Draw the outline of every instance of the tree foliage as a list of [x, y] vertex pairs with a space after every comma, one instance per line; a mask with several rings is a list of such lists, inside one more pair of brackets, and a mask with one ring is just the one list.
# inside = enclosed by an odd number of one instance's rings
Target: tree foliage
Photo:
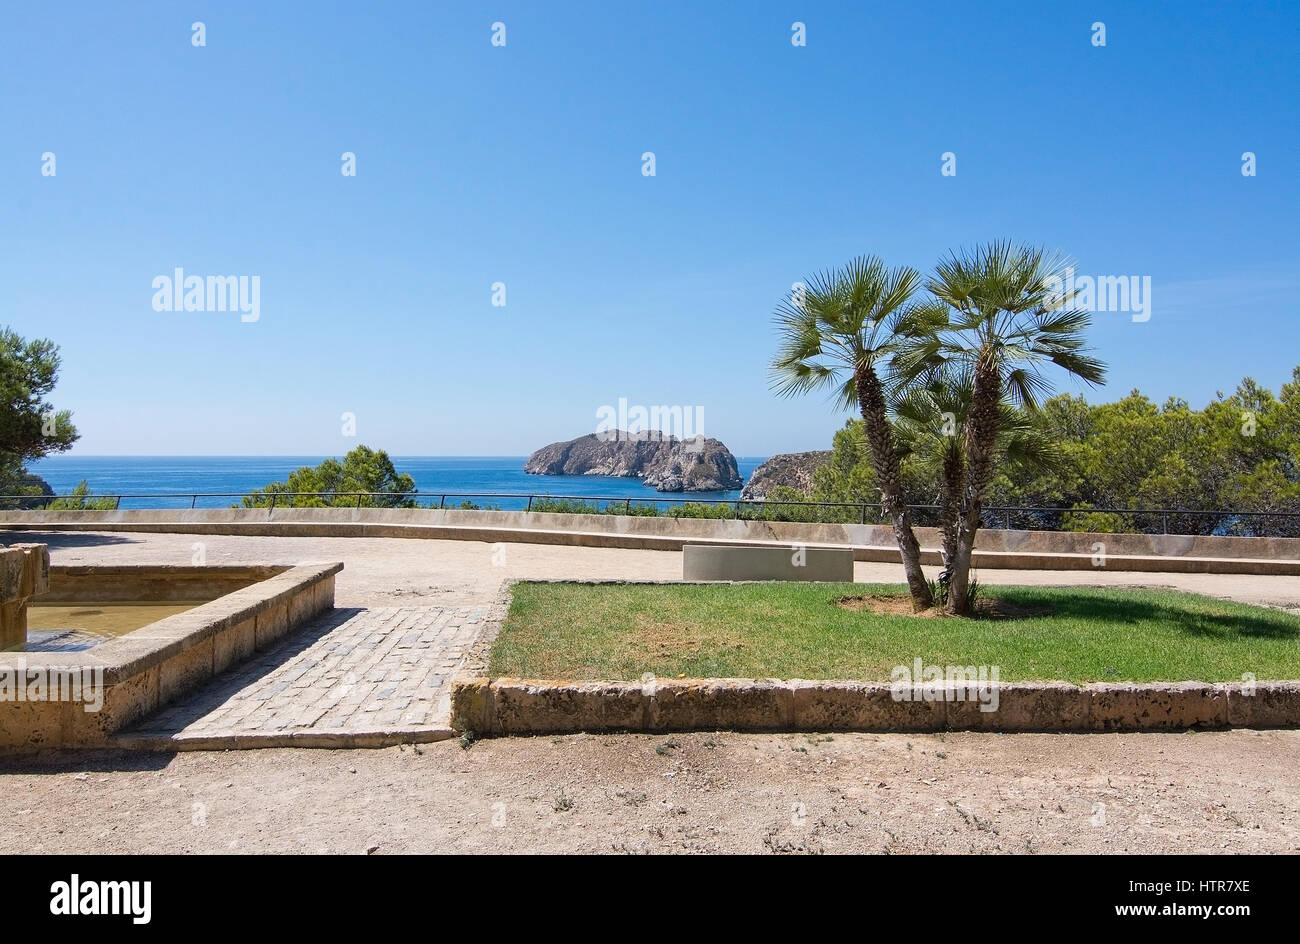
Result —
[[[286, 482], [275, 482], [242, 500], [243, 507], [274, 507], [357, 507], [364, 507], [413, 508], [416, 504], [411, 494], [416, 491], [414, 481], [410, 475], [398, 473], [386, 452], [361, 445], [347, 453], [342, 462], [331, 457], [315, 467], [304, 466], [291, 472]], [[307, 495], [293, 495], [289, 493], [324, 493]], [[357, 493], [380, 493], [361, 495]]]
[[[48, 491], [42, 480], [28, 474], [25, 467], [27, 461], [70, 448], [78, 437], [69, 411], [56, 411], [47, 398], [56, 384], [61, 363], [57, 347], [48, 339], [26, 340], [7, 327], [0, 329], [0, 494], [40, 496]], [[8, 507], [30, 507], [31, 502], [11, 501], [5, 503]]]
[[115, 510], [118, 505], [117, 498], [109, 496], [95, 496], [91, 491], [86, 480], [82, 480], [71, 493], [48, 502], [43, 507], [48, 510]]
[[876, 256], [860, 256], [839, 269], [814, 275], [795, 285], [791, 295], [778, 306], [775, 318], [780, 338], [779, 350], [771, 365], [773, 390], [786, 397], [827, 389], [839, 404], [858, 407], [864, 440], [869, 452], [881, 505], [892, 525], [915, 610], [926, 609], [933, 603], [933, 594], [920, 565], [920, 549], [903, 492], [899, 452], [890, 420], [884, 377], [892, 360], [907, 353], [923, 335], [914, 318], [913, 297], [920, 284], [919, 272], [906, 266], [891, 270]]
[[[1300, 365], [1276, 395], [1247, 377], [1230, 396], [1221, 394], [1200, 410], [1175, 397], [1158, 406], [1137, 389], [1114, 403], [1089, 404], [1082, 396], [1063, 394], [1045, 401], [1037, 413], [1022, 412], [1020, 421], [1054, 444], [1057, 457], [1049, 464], [1016, 462], [999, 468], [990, 488], [988, 506], [1021, 506], [1068, 510], [1011, 514], [985, 509], [985, 525], [1101, 532], [1129, 531], [1210, 534], [1300, 536], [1300, 519], [1279, 516], [1245, 517], [1233, 512], [1250, 511], [1300, 513]], [[834, 437], [831, 460], [814, 474], [813, 499], [826, 501], [876, 502], [871, 466], [863, 452], [860, 420], [850, 420]], [[903, 460], [905, 488], [909, 504], [936, 504], [939, 497], [939, 467], [933, 455], [917, 450]], [[1128, 514], [1097, 509], [1166, 509], [1170, 514]], [[934, 524], [935, 520], [922, 514], [919, 523]], [[1187, 511], [1227, 512], [1194, 516]]]

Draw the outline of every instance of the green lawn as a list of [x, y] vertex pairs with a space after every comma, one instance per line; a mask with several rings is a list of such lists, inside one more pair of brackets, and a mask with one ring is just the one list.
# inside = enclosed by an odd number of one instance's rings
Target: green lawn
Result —
[[489, 660], [492, 675], [559, 679], [636, 680], [648, 671], [662, 677], [751, 677], [889, 680], [891, 668], [920, 658], [928, 665], [999, 666], [1000, 680], [1127, 681], [1239, 681], [1247, 671], [1260, 680], [1300, 679], [1300, 616], [1193, 594], [1158, 590], [1071, 588], [985, 588], [984, 597], [1020, 614], [993, 619], [920, 618], [849, 610], [836, 604], [845, 596], [902, 595], [902, 586], [794, 583], [690, 585], [591, 585], [560, 583], [522, 583], [515, 585], [509, 613]]

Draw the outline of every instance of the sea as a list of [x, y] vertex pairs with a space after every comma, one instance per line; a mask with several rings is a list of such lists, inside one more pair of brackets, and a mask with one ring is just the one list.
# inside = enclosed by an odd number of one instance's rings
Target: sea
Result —
[[[27, 463], [28, 471], [45, 479], [58, 494], [70, 493], [84, 479], [93, 494], [149, 497], [123, 497], [119, 508], [220, 508], [238, 504], [241, 496], [287, 478], [291, 471], [304, 466], [316, 466], [327, 456], [94, 456], [58, 455]], [[736, 500], [740, 491], [662, 493], [630, 477], [528, 475], [522, 470], [527, 457], [446, 457], [390, 456], [397, 471], [413, 477], [420, 504], [445, 502], [448, 507], [466, 501], [515, 511], [527, 507], [528, 496], [576, 497], [658, 503], [661, 508], [689, 500]], [[746, 481], [765, 457], [736, 457], [741, 479]]]

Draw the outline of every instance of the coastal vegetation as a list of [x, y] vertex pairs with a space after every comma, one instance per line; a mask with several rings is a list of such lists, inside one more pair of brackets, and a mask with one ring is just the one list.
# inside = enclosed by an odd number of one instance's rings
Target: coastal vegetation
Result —
[[314, 467], [306, 466], [293, 470], [285, 482], [274, 482], [241, 500], [244, 508], [278, 507], [354, 507], [413, 508], [417, 505], [412, 495], [416, 490], [414, 481], [410, 475], [398, 473], [386, 452], [360, 445], [346, 454], [342, 462], [331, 457]]
[[61, 361], [57, 346], [47, 339], [27, 340], [8, 328], [0, 328], [0, 496], [32, 496], [32, 500], [7, 498], [0, 507], [21, 508], [34, 506], [53, 491], [40, 479], [27, 473], [25, 462], [68, 449], [79, 438], [68, 410], [57, 411], [48, 398], [57, 382]]
[[86, 480], [82, 480], [71, 493], [53, 499], [42, 505], [45, 510], [114, 510], [118, 504], [117, 498], [113, 496], [97, 496], [92, 493]]
[[[998, 471], [989, 487], [985, 524], [1003, 527], [1090, 532], [1159, 532], [1253, 536], [1300, 536], [1300, 518], [1282, 514], [1300, 515], [1300, 366], [1276, 394], [1248, 377], [1198, 410], [1179, 397], [1157, 404], [1137, 389], [1115, 402], [1095, 404], [1081, 396], [1065, 394], [1046, 400], [1038, 411], [1020, 413], [1019, 419], [1051, 443], [1056, 453], [1051, 464], [1012, 465]], [[858, 419], [852, 419], [835, 434], [830, 458], [813, 472], [811, 488], [798, 494], [807, 500], [851, 503], [875, 499], [874, 474]], [[901, 460], [903, 487], [909, 505], [934, 505], [941, 489], [933, 459], [909, 451]], [[1168, 514], [1100, 512], [1099, 508], [1171, 510]], [[919, 524], [937, 525], [937, 514], [925, 509], [913, 513]], [[989, 505], [1037, 510], [988, 512]], [[1265, 514], [1243, 516], [1250, 509]]]
[[[1087, 351], [1083, 335], [1091, 316], [1060, 289], [1066, 262], [1038, 248], [998, 241], [945, 257], [922, 286], [920, 274], [906, 267], [889, 270], [877, 257], [859, 257], [841, 269], [818, 274], [799, 282], [775, 311], [781, 345], [771, 365], [774, 391], [787, 396], [828, 389], [839, 407], [855, 407], [861, 413], [860, 428], [881, 505], [893, 526], [914, 608], [923, 611], [939, 600], [954, 616], [973, 613], [977, 588], [969, 582], [972, 553], [994, 477], [1015, 457], [1024, 462], [1050, 464], [1052, 448], [1022, 416], [1036, 412], [1052, 381], [1043, 371], [1048, 365], [1095, 385], [1104, 379], [1105, 366]], [[935, 469], [944, 568], [936, 585], [926, 582], [904, 486], [902, 460], [906, 454]]]
[[778, 306], [776, 317], [781, 337], [779, 353], [772, 364], [774, 390], [781, 395], [796, 395], [829, 388], [838, 407], [857, 408], [861, 416], [861, 429], [871, 460], [881, 507], [890, 520], [901, 553], [904, 572], [916, 610], [932, 606], [934, 596], [920, 565], [920, 550], [902, 487], [900, 455], [888, 413], [888, 393], [885, 383], [895, 371], [894, 364], [928, 329], [917, 316], [926, 313], [910, 304], [921, 284], [919, 272], [906, 266], [891, 270], [877, 257], [865, 256], [856, 258], [841, 269], [815, 274], [796, 284], [789, 297]]

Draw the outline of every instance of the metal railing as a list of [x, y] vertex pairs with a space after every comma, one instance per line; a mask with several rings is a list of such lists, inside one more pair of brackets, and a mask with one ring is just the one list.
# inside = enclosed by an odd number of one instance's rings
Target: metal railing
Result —
[[[197, 509], [199, 499], [257, 499], [249, 508], [303, 507], [293, 504], [296, 498], [322, 499], [330, 507], [393, 507], [399, 502], [427, 500], [426, 508], [448, 509], [448, 499], [470, 502], [474, 500], [521, 502], [522, 509], [487, 508], [481, 510], [521, 510], [532, 513], [535, 502], [594, 504], [603, 514], [619, 507], [630, 514], [635, 506], [680, 506], [686, 504], [732, 507], [736, 514], [762, 518], [764, 509], [807, 508], [848, 510], [863, 525], [887, 520], [879, 503], [794, 500], [627, 497], [493, 492], [349, 492], [172, 492], [77, 495], [0, 495], [0, 503], [14, 502], [24, 507], [7, 510], [46, 510], [57, 501], [91, 504], [113, 501], [113, 510], [121, 510], [122, 501], [163, 500], [182, 503], [188, 497], [190, 509]], [[1212, 518], [1220, 520], [1271, 519], [1295, 520], [1300, 529], [1300, 512], [1285, 511], [1221, 509], [1011, 506], [988, 506], [984, 508], [983, 527], [1011, 529], [1013, 517], [1033, 518], [1039, 529], [1056, 530], [1045, 526], [1049, 520], [1067, 515], [1107, 514], [1161, 521], [1162, 532], [1168, 534], [1171, 518]], [[936, 504], [916, 504], [907, 506], [912, 512], [937, 513], [942, 507]], [[140, 509], [171, 507], [147, 505]], [[378, 506], [373, 499], [384, 501]]]

